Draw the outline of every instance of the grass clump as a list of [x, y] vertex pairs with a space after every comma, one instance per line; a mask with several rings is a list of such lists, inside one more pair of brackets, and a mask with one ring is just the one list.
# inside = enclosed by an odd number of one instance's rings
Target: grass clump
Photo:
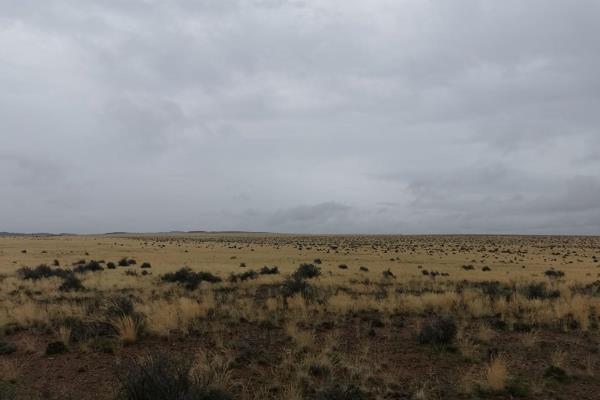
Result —
[[495, 357], [488, 366], [486, 370], [486, 382], [489, 389], [494, 392], [500, 392], [505, 390], [507, 385], [508, 379], [508, 369], [506, 363], [502, 357]]
[[229, 400], [234, 398], [230, 392], [216, 384], [212, 375], [204, 372], [212, 372], [208, 365], [197, 366], [191, 358], [170, 355], [160, 353], [155, 355], [143, 357], [132, 363], [121, 377], [121, 387], [117, 400], [163, 400], [167, 399], [178, 400]]

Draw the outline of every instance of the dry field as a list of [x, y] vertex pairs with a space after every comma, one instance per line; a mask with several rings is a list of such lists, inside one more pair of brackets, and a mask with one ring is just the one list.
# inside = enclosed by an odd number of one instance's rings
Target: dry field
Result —
[[310, 236], [200, 233], [196, 234], [0, 237], [0, 399], [243, 399], [539, 399], [600, 399], [600, 237], [488, 236]]

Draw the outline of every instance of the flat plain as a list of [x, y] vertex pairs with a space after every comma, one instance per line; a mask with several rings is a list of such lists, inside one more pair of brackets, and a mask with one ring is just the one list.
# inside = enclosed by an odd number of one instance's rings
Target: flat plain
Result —
[[89, 236], [0, 236], [0, 398], [30, 399], [475, 399], [479, 398], [596, 399], [600, 390], [599, 318], [600, 300], [600, 237], [583, 236], [330, 236], [245, 233], [175, 233], [167, 234], [120, 234]]

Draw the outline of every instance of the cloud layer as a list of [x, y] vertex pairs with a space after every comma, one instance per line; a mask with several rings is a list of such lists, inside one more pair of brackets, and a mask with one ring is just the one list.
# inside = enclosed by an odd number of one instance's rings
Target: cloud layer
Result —
[[419, 0], [329, 1], [238, 0], [176, 1], [63, 1], [4, 0], [0, 6], [0, 230], [69, 232], [146, 231], [181, 229], [391, 233], [600, 233], [600, 54], [596, 47], [600, 32], [600, 1], [584, 0], [573, 3], [557, 0], [424, 2]]

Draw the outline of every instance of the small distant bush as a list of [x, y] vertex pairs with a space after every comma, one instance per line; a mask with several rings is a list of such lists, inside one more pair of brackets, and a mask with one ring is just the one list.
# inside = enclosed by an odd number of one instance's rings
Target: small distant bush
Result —
[[80, 264], [73, 269], [73, 272], [80, 273], [103, 271], [104, 269], [100, 264], [99, 262], [93, 260], [88, 263], [84, 264]]
[[53, 265], [56, 266], [60, 266], [60, 263], [58, 259], [56, 259], [53, 261]]
[[565, 273], [564, 272], [560, 270], [556, 270], [552, 268], [550, 269], [545, 271], [544, 274], [547, 277], [556, 279], [564, 277]]
[[149, 262], [145, 262], [141, 264], [140, 268], [144, 269], [148, 269], [151, 268], [151, 264]]
[[314, 259], [313, 262], [315, 264], [322, 264], [322, 260], [318, 258], [316, 259]]
[[239, 265], [240, 268], [246, 268], [247, 266], [245, 262], [241, 262]]
[[114, 262], [108, 262], [107, 264], [107, 268], [110, 269], [116, 269], [116, 266]]
[[473, 265], [463, 265], [462, 268], [463, 269], [467, 271], [472, 270], [474, 270], [475, 269]]
[[279, 270], [277, 266], [270, 267], [266, 266], [263, 266], [259, 272], [261, 275], [278, 274], [279, 274]]
[[223, 281], [221, 278], [210, 273], [206, 272], [196, 272], [192, 271], [189, 267], [183, 267], [176, 272], [168, 273], [162, 276], [162, 280], [166, 282], [172, 282], [182, 284], [186, 289], [191, 290], [195, 290], [199, 286], [201, 282], [205, 281], [211, 283], [215, 283]]
[[320, 275], [322, 270], [318, 267], [313, 264], [301, 264], [298, 268], [292, 275], [294, 278], [303, 279], [309, 279], [314, 278]]
[[394, 279], [396, 278], [394, 274], [392, 273], [390, 269], [388, 269], [384, 271], [383, 270], [382, 274], [384, 278], [389, 279]]
[[44, 264], [42, 264], [34, 268], [26, 267], [20, 268], [17, 272], [19, 276], [23, 279], [28, 280], [37, 280], [56, 276], [57, 277], [63, 278], [72, 273], [70, 271], [65, 269], [57, 268], [52, 268]]
[[59, 287], [59, 290], [64, 291], [79, 291], [85, 289], [80, 279], [76, 277], [73, 273], [71, 273], [65, 277], [62, 283]]
[[244, 281], [248, 280], [255, 279], [257, 278], [259, 274], [255, 271], [254, 270], [250, 270], [240, 274], [231, 274], [228, 280], [230, 282], [234, 283], [240, 281]]
[[531, 283], [526, 285], [523, 289], [525, 296], [529, 299], [547, 299], [556, 298], [560, 297], [560, 290], [549, 290], [547, 287], [545, 282], [539, 282], [537, 283]]
[[361, 266], [360, 265], [359, 270], [363, 272], [367, 272], [370, 270], [365, 266]]
[[129, 260], [126, 256], [118, 261], [118, 266], [124, 267], [128, 267], [130, 265]]
[[509, 298], [513, 295], [514, 291], [510, 285], [504, 284], [497, 281], [483, 281], [472, 284], [481, 289], [482, 293], [494, 299], [502, 297]]
[[435, 317], [424, 322], [418, 335], [418, 339], [421, 344], [444, 345], [451, 345], [457, 333], [457, 326], [454, 320], [449, 317]]
[[342, 264], [338, 265], [339, 270], [340, 269], [344, 269], [344, 270], [348, 269], [348, 266], [345, 264]]

